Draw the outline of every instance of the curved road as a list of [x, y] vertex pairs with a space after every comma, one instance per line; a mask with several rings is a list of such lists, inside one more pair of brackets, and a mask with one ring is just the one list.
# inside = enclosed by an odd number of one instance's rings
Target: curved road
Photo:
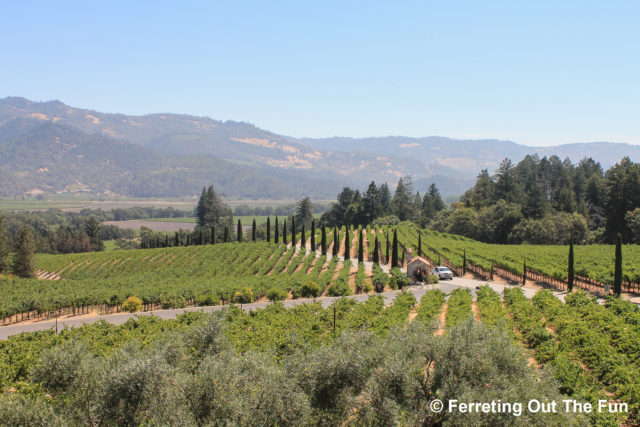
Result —
[[[132, 318], [152, 315], [162, 319], [171, 319], [184, 312], [197, 311], [211, 312], [220, 310], [226, 306], [210, 306], [206, 307], [193, 307], [178, 309], [159, 310], [150, 312], [128, 313], [123, 313], [77, 318], [66, 318], [58, 321], [58, 331], [66, 327], [73, 328], [103, 320], [116, 325], [121, 324]], [[448, 294], [455, 289], [461, 287], [469, 288], [475, 297], [476, 287], [488, 283], [483, 281], [457, 277], [450, 281], [440, 282], [440, 284], [410, 287], [406, 291], [413, 293], [418, 300], [430, 289], [439, 289]], [[20, 324], [0, 327], [0, 339], [4, 340], [11, 336], [25, 332], [30, 332], [55, 329], [56, 325], [55, 319], [37, 322]], [[338, 297], [323, 297], [314, 299], [299, 299], [282, 301], [286, 308], [315, 301], [319, 302], [325, 307], [330, 306]], [[249, 311], [265, 307], [270, 304], [268, 301], [241, 305], [242, 309]], [[382, 292], [386, 305], [391, 303], [399, 291]], [[509, 285], [489, 283], [490, 287], [500, 293]], [[366, 300], [371, 294], [360, 294], [346, 297], [360, 301]], [[524, 287], [523, 291], [528, 298], [535, 294], [536, 289]], [[555, 291], [553, 292], [559, 299], [564, 299], [564, 293]]]

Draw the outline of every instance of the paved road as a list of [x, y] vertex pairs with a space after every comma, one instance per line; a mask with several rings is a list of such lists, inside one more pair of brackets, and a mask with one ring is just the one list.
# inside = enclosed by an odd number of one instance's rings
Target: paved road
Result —
[[[67, 318], [58, 321], [58, 329], [77, 327], [103, 320], [116, 325], [121, 324], [132, 318], [152, 315], [162, 319], [173, 319], [179, 314], [186, 312], [198, 311], [211, 312], [220, 310], [225, 306], [210, 306], [208, 307], [192, 307], [181, 309], [158, 310], [153, 312], [129, 313], [123, 313], [77, 318]], [[409, 287], [408, 291], [413, 293], [418, 300], [430, 289], [439, 289], [448, 294], [455, 289], [461, 287], [469, 288], [475, 299], [476, 287], [487, 283], [482, 281], [457, 277], [450, 281], [443, 281], [438, 284], [414, 287]], [[21, 324], [0, 327], [0, 339], [4, 340], [10, 336], [25, 332], [29, 332], [45, 330], [52, 330], [56, 328], [56, 320], [49, 320], [32, 323]], [[287, 300], [283, 302], [286, 307], [291, 307], [309, 302], [318, 301], [325, 307], [330, 306], [338, 297], [323, 297], [315, 299], [305, 299]], [[265, 302], [242, 304], [242, 309], [249, 311], [265, 307], [271, 303]], [[390, 304], [399, 292], [391, 291], [382, 293], [386, 305]], [[509, 285], [489, 283], [490, 287], [500, 293]], [[355, 295], [347, 297], [359, 301], [365, 301], [370, 295]], [[531, 298], [537, 290], [530, 288], [523, 288], [525, 295]], [[560, 292], [553, 292], [559, 299], [564, 299], [564, 295]]]

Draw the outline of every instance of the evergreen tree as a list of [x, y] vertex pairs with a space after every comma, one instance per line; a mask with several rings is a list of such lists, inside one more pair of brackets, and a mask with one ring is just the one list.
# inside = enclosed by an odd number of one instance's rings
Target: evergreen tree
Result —
[[274, 240], [277, 245], [279, 242], [279, 231], [278, 216], [276, 216], [275, 221], [275, 227]]
[[309, 226], [313, 219], [313, 209], [314, 211], [313, 204], [309, 197], [305, 197], [298, 202], [296, 209], [296, 213], [295, 217], [299, 225], [304, 225]]
[[291, 245], [295, 247], [297, 243], [296, 237], [296, 233], [295, 216], [292, 216], [291, 219]]
[[466, 248], [463, 252], [463, 275], [466, 275], [467, 269], [467, 263], [466, 252]]
[[394, 229], [393, 240], [392, 250], [391, 261], [391, 266], [392, 268], [399, 267], [398, 241], [397, 234], [397, 229]]
[[302, 250], [305, 250], [306, 248], [305, 229], [305, 225], [306, 224], [302, 223], [301, 232], [300, 246]]
[[196, 212], [197, 222], [199, 226], [204, 226], [206, 222], [205, 220], [205, 216], [207, 212], [207, 194], [206, 187], [203, 188], [200, 198], [196, 207]]
[[164, 246], [165, 248], [169, 246], [169, 240], [168, 235], [165, 235], [165, 241]]
[[570, 244], [569, 248], [568, 263], [568, 292], [572, 292], [573, 291], [574, 283], [574, 251], [573, 240]]
[[224, 242], [227, 243], [230, 241], [229, 231], [229, 227], [227, 226], [225, 226], [224, 233]]
[[526, 258], [523, 262], [523, 281], [522, 285], [524, 286], [526, 285], [527, 273]]
[[359, 235], [358, 259], [359, 264], [360, 263], [364, 262], [364, 247], [363, 234], [363, 230], [361, 227]]
[[216, 235], [215, 226], [211, 226], [211, 244], [216, 244]]
[[266, 234], [266, 239], [267, 243], [270, 243], [271, 225], [270, 221], [270, 217], [267, 217]]
[[175, 232], [174, 237], [174, 245], [175, 247], [179, 246], [179, 233], [177, 232]]
[[616, 297], [621, 297], [622, 291], [622, 274], [623, 276], [622, 267], [622, 237], [619, 232], [616, 237], [615, 254], [614, 284], [614, 293]]
[[314, 252], [316, 251], [315, 236], [316, 229], [315, 224], [315, 219], [313, 219], [312, 222], [311, 228], [310, 247], [311, 251]]
[[321, 251], [322, 255], [326, 256], [327, 252], [327, 245], [326, 232], [326, 228], [324, 224], [322, 224], [321, 229]]
[[420, 258], [422, 255], [422, 247], [421, 234], [422, 233], [418, 232], [418, 246], [417, 250], [418, 254], [417, 254]]
[[205, 243], [204, 240], [204, 233], [203, 229], [200, 229], [199, 236], [199, 244], [202, 245]]
[[287, 219], [283, 220], [283, 227], [282, 236], [282, 240], [285, 245], [287, 245], [287, 227], [286, 220]]
[[373, 255], [373, 263], [375, 264], [379, 264], [379, 242], [377, 236], [375, 238], [374, 252]]
[[254, 217], [252, 225], [252, 241], [255, 242], [256, 242], [256, 221]]
[[390, 191], [388, 186], [386, 182], [381, 185], [379, 192], [379, 210], [380, 208], [379, 216], [384, 216], [392, 214], [392, 208], [391, 203], [392, 199]]
[[345, 240], [344, 259], [346, 260], [350, 259], [350, 254], [351, 250], [350, 249], [351, 237], [349, 228], [348, 224], [345, 228], [346, 228]]
[[22, 227], [17, 238], [14, 257], [12, 267], [12, 272], [16, 275], [23, 278], [31, 278], [35, 277], [35, 262], [34, 258], [35, 244], [32, 232], [28, 227]]
[[9, 269], [9, 264], [10, 248], [6, 232], [5, 220], [4, 216], [0, 216], [0, 273], [6, 273]]
[[334, 226], [333, 235], [333, 244], [332, 253], [333, 257], [338, 256], [339, 248], [339, 236], [338, 232], [337, 227]]
[[237, 240], [238, 242], [242, 242], [242, 230], [241, 221], [242, 220], [238, 219], [237, 226]]
[[390, 242], [388, 233], [387, 231], [385, 236], [386, 238], [386, 248], [385, 257], [388, 264], [390, 261], [390, 246], [391, 242]]

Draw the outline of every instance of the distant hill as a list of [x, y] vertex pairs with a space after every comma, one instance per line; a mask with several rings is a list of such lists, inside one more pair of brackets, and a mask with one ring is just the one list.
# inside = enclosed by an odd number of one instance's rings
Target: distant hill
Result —
[[429, 183], [436, 182], [443, 194], [460, 194], [470, 186], [481, 169], [494, 170], [505, 156], [517, 161], [527, 154], [556, 155], [577, 160], [589, 155], [607, 167], [626, 155], [640, 161], [640, 147], [628, 144], [600, 143], [568, 144], [555, 147], [527, 147], [510, 141], [490, 140], [459, 140], [440, 137], [412, 138], [408, 137], [299, 139], [275, 134], [244, 122], [218, 121], [206, 117], [172, 114], [152, 114], [141, 116], [102, 113], [68, 106], [59, 101], [39, 103], [16, 97], [0, 99], [0, 195], [17, 195], [36, 189], [49, 192], [86, 190], [96, 193], [110, 192], [134, 196], [180, 196], [198, 194], [203, 185], [213, 183], [228, 196], [255, 198], [272, 198], [310, 196], [316, 198], [334, 197], [343, 185], [363, 187], [370, 181], [396, 183], [401, 176], [413, 175], [417, 190], [423, 192]]

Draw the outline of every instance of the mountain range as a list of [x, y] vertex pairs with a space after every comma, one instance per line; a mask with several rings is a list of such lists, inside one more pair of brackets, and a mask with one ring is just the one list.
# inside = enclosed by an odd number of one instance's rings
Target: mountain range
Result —
[[518, 161], [527, 154], [554, 155], [576, 161], [589, 155], [607, 168], [625, 156], [640, 160], [640, 146], [602, 142], [560, 145], [553, 147], [531, 147], [500, 140], [463, 140], [440, 137], [413, 138], [397, 136], [374, 138], [295, 138], [273, 133], [244, 122], [220, 121], [209, 118], [175, 114], [152, 114], [141, 116], [104, 113], [71, 107], [59, 101], [35, 102], [19, 97], [0, 98], [0, 196], [18, 196], [26, 193], [87, 191], [93, 193], [117, 194], [141, 197], [170, 197], [197, 195], [203, 186], [211, 183], [227, 197], [250, 198], [296, 198], [308, 195], [314, 198], [333, 198], [343, 185], [363, 187], [370, 181], [387, 182], [392, 186], [403, 176], [412, 175], [416, 190], [423, 192], [429, 183], [435, 182], [445, 195], [460, 194], [471, 186], [480, 169], [494, 170], [505, 157]]

